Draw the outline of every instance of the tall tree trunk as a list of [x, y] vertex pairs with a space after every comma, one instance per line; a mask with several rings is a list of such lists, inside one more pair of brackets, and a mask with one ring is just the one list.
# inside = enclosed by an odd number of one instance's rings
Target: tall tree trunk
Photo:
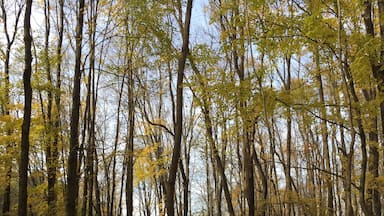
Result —
[[[319, 100], [321, 105], [320, 109], [321, 117], [321, 129], [322, 141], [324, 161], [325, 166], [325, 170], [327, 173], [331, 173], [330, 160], [329, 146], [328, 141], [328, 137], [327, 120], [325, 104], [325, 99], [323, 85], [322, 77], [320, 69], [320, 57], [317, 49], [315, 59], [316, 63], [317, 73], [318, 73], [316, 77], [317, 78], [319, 94]], [[327, 189], [327, 211], [329, 216], [334, 215], [335, 213], [333, 205], [333, 185], [332, 178], [329, 174], [325, 174], [325, 182]]]
[[360, 175], [359, 198], [360, 205], [362, 210], [365, 215], [373, 215], [372, 209], [368, 205], [366, 198], [366, 179], [368, 159], [367, 155], [367, 142], [365, 130], [363, 126], [362, 116], [361, 109], [357, 105], [353, 105], [352, 103], [356, 104], [360, 104], [356, 91], [354, 81], [351, 74], [350, 68], [344, 63], [341, 68], [343, 75], [345, 84], [348, 92], [347, 96], [349, 97], [349, 104], [351, 112], [350, 115], [351, 123], [353, 126], [353, 120], [356, 119], [357, 126], [358, 128], [358, 132], [361, 144], [361, 148], [362, 158], [360, 164], [361, 171]]
[[[182, 211], [182, 215], [185, 216], [189, 215], [188, 214], [188, 194], [189, 178], [187, 173], [184, 168], [184, 166], [182, 160], [180, 160], [179, 164], [180, 174], [181, 172], [182, 184], [182, 188], [183, 192], [182, 199], [180, 199], [180, 204], [181, 202], [182, 207], [180, 210]], [[188, 164], [187, 161], [186, 164]]]
[[[288, 205], [288, 215], [290, 216], [295, 213], [294, 212], [294, 207], [291, 199], [292, 195], [292, 187], [291, 168], [292, 158], [291, 160], [292, 152], [292, 117], [291, 108], [289, 105], [287, 108], [287, 144], [286, 142], [287, 148], [287, 161], [285, 171], [286, 185], [286, 189], [288, 193], [288, 201], [287, 199]], [[285, 59], [286, 64], [287, 68], [287, 79], [285, 84], [285, 88], [288, 94], [290, 94], [291, 90], [291, 56], [286, 56]]]
[[101, 198], [101, 193], [97, 177], [98, 175], [98, 162], [97, 151], [95, 147], [94, 152], [95, 164], [96, 164], [93, 178], [95, 190], [95, 198], [96, 202], [94, 206], [95, 210], [95, 214], [96, 216], [100, 216], [102, 215]]
[[[380, 35], [381, 41], [381, 48], [380, 63], [383, 64], [384, 62], [384, 0], [378, 0], [379, 14]], [[380, 103], [380, 110], [381, 130], [381, 134], [384, 134], [384, 101], [383, 99]], [[380, 94], [384, 94], [384, 77], [380, 76], [381, 79], [377, 79], [378, 84], [377, 86]], [[383, 149], [384, 147], [384, 138], [382, 138], [380, 147]], [[382, 75], [384, 72], [382, 70], [378, 73]], [[381, 213], [381, 210], [379, 210], [379, 208], [377, 213]], [[383, 168], [384, 164], [384, 160], [383, 159], [383, 164], [381, 165]], [[378, 76], [376, 79], [379, 78]]]
[[[53, 96], [52, 89], [48, 89], [47, 92], [48, 96], [47, 115], [47, 121], [45, 124], [46, 134], [47, 138], [46, 143], [46, 164], [47, 168], [48, 190], [47, 200], [48, 204], [48, 215], [56, 215], [56, 193], [55, 189], [56, 177], [56, 168], [54, 148], [53, 137], [57, 135], [56, 131], [54, 127], [53, 104]], [[52, 82], [51, 67], [49, 56], [49, 48], [50, 26], [50, 5], [49, 1], [45, 0], [44, 3], [45, 29], [44, 61], [45, 65], [45, 70], [48, 82], [52, 86], [54, 86], [53, 82]]]
[[32, 66], [32, 51], [31, 49], [32, 45], [31, 26], [30, 21], [32, 4], [32, 0], [27, 0], [24, 18], [24, 33], [25, 55], [24, 59], [25, 67], [23, 75], [24, 93], [24, 114], [22, 128], [22, 133], [20, 150], [19, 173], [19, 187], [18, 216], [27, 216], [27, 200], [28, 194], [27, 190], [28, 178], [29, 148], [29, 140], [30, 128], [31, 116], [32, 94], [31, 82]]
[[208, 146], [211, 145], [207, 142], [205, 145], [204, 149], [206, 174], [206, 183], [207, 203], [207, 215], [209, 216], [213, 216], [212, 194], [211, 189], [211, 185], [210, 170], [209, 155]]
[[176, 123], [174, 127], [175, 128], [174, 145], [172, 153], [172, 159], [171, 164], [169, 169], [169, 173], [167, 185], [166, 206], [168, 216], [174, 216], [174, 205], [175, 185], [176, 175], [180, 157], [181, 147], [182, 132], [183, 118], [183, 82], [185, 65], [187, 56], [189, 52], [189, 38], [192, 9], [193, 0], [188, 0], [186, 9], [185, 18], [185, 22], [182, 31], [182, 41], [183, 39], [182, 47], [180, 55], [178, 62], [176, 94]]
[[258, 215], [263, 216], [264, 216], [267, 214], [267, 210], [268, 204], [267, 206], [268, 192], [268, 178], [263, 168], [256, 151], [255, 146], [252, 146], [253, 156], [252, 158], [256, 165], [258, 171], [261, 178], [262, 186], [263, 186], [262, 191], [262, 197], [263, 199], [261, 205], [261, 210], [259, 210], [260, 214]]
[[[202, 111], [204, 116], [204, 124], [209, 146], [210, 144], [210, 151], [213, 156], [213, 160], [216, 164], [213, 164], [213, 170], [215, 176], [216, 171], [221, 177], [215, 179], [215, 183], [218, 183], [216, 179], [220, 179], [220, 184], [219, 189], [217, 193], [220, 194], [216, 199], [220, 201], [219, 207], [221, 205], [221, 187], [224, 191], [224, 194], [227, 204], [228, 211], [229, 215], [234, 216], [235, 214], [232, 202], [231, 194], [229, 190], [228, 182], [227, 178], [225, 174], [225, 169], [217, 148], [213, 133], [213, 124], [211, 119], [209, 101], [206, 97], [208, 94], [205, 89], [207, 85], [204, 81], [204, 78], [196, 66], [192, 58], [189, 58], [193, 71], [197, 74], [198, 80], [203, 92], [201, 102]], [[217, 166], [218, 170], [215, 169], [215, 166]], [[217, 210], [221, 212], [221, 208]], [[221, 214], [220, 212], [216, 214]]]
[[245, 66], [245, 56], [243, 50], [245, 50], [244, 43], [244, 27], [237, 23], [241, 20], [238, 18], [243, 16], [240, 13], [240, 6], [235, 0], [236, 4], [233, 10], [231, 18], [232, 26], [230, 27], [232, 32], [230, 38], [231, 46], [232, 63], [237, 74], [239, 78], [240, 84], [239, 107], [240, 107], [239, 111], [242, 122], [242, 136], [243, 146], [242, 150], [243, 158], [243, 174], [245, 185], [244, 192], [245, 196], [248, 206], [248, 216], [255, 216], [255, 202], [254, 179], [254, 174], [251, 145], [253, 145], [252, 140], [253, 133], [251, 134], [253, 123], [254, 125], [254, 120], [250, 114], [247, 110], [248, 105], [245, 96], [240, 94], [245, 94], [249, 90], [244, 86], [246, 81]]
[[[374, 56], [369, 56], [369, 58], [373, 76], [376, 80], [379, 91], [384, 92], [384, 70], [381, 69], [383, 64], [382, 60], [384, 53], [384, 46], [383, 42], [384, 40], [384, 24], [383, 20], [384, 8], [384, 3], [382, 0], [378, 0], [379, 14], [380, 36], [382, 41], [380, 53], [380, 59], [377, 63]], [[372, 127], [373, 129], [368, 132], [369, 147], [368, 170], [371, 175], [376, 179], [379, 175], [379, 154], [377, 146], [378, 142], [377, 118], [377, 114], [375, 113], [370, 115], [371, 122], [373, 123]], [[366, 30], [366, 34], [371, 38], [375, 38], [375, 33], [374, 22], [372, 18], [372, 7], [373, 1], [369, 0], [364, 0], [364, 6], [363, 18]], [[370, 211], [376, 215], [381, 215], [381, 211], [380, 192], [376, 189], [368, 188], [368, 202], [363, 207], [368, 204], [369, 211], [363, 211], [366, 213], [370, 213]], [[364, 95], [367, 101], [370, 101], [376, 99], [376, 89], [369, 89], [371, 90], [366, 90]], [[365, 151], [363, 151], [363, 161], [366, 161]]]
[[[90, 81], [89, 81], [87, 85], [87, 93], [85, 106], [84, 110], [83, 127], [81, 134], [82, 139], [81, 141], [79, 155], [77, 172], [80, 173], [81, 166], [84, 159], [84, 171], [83, 190], [82, 199], [81, 210], [81, 214], [82, 216], [86, 216], [87, 214], [89, 195], [88, 196], [89, 190], [89, 183], [90, 179], [89, 170], [89, 157], [86, 157], [84, 149], [85, 149], [85, 145], [87, 130], [89, 134], [90, 122], [90, 111], [91, 107], [90, 102], [91, 98], [90, 97]], [[87, 154], [89, 154], [90, 149], [89, 151], [90, 144], [89, 143], [86, 149], [87, 150]], [[90, 141], [90, 137], [88, 134], [88, 144]], [[88, 75], [88, 80], [91, 80], [91, 79]]]
[[95, 144], [95, 138], [96, 104], [96, 96], [97, 92], [95, 80], [95, 53], [96, 43], [95, 39], [97, 18], [98, 0], [91, 0], [89, 6], [89, 19], [88, 26], [90, 54], [89, 65], [88, 87], [89, 107], [88, 117], [87, 119], [89, 123], [88, 138], [88, 143], [86, 165], [86, 170], [88, 174], [88, 205], [87, 209], [88, 211], [88, 215], [93, 215], [94, 204], [93, 199], [93, 193], [95, 184], [95, 174], [94, 170], [95, 158], [94, 159], [96, 149]]
[[[53, 132], [52, 158], [52, 166], [51, 175], [54, 180], [52, 183], [52, 188], [55, 188], [56, 182], [56, 172], [57, 174], [59, 155], [58, 150], [58, 146], [60, 135], [60, 121], [61, 113], [60, 115], [61, 109], [61, 95], [60, 91], [61, 87], [61, 75], [62, 53], [63, 36], [64, 30], [64, 0], [58, 0], [59, 7], [58, 24], [58, 37], [56, 54], [57, 58], [56, 78], [55, 95], [55, 105], [56, 109], [54, 113]], [[57, 213], [56, 205], [57, 197], [57, 190], [55, 193], [53, 210]]]
[[[108, 208], [108, 215], [113, 215], [115, 195], [116, 181], [116, 166], [117, 150], [120, 133], [120, 119], [121, 101], [124, 88], [124, 83], [126, 75], [124, 73], [121, 83], [120, 91], [119, 92], [118, 105], [117, 109], [116, 126], [116, 132], [115, 136], [114, 145], [112, 167], [112, 187], [110, 193], [109, 193], [107, 198]], [[123, 176], [122, 179], [124, 179]]]
[[[346, 161], [343, 165], [343, 170], [345, 170], [344, 191], [345, 189], [345, 212], [346, 216], [351, 216], [355, 215], [353, 211], [352, 196], [352, 177], [353, 165], [352, 167], [353, 159], [353, 155], [355, 140], [355, 131], [353, 130], [351, 135], [352, 139], [350, 143], [349, 153], [345, 143], [345, 138], [343, 125], [342, 123], [339, 127], [342, 148], [344, 152], [343, 153], [344, 157]], [[351, 100], [348, 89], [348, 84], [346, 80], [345, 76], [343, 72], [344, 70], [343, 58], [342, 35], [342, 26], [341, 9], [340, 0], [336, 0], [337, 7], [338, 29], [338, 41], [339, 47], [338, 51], [339, 57], [339, 67], [342, 73], [343, 80], [345, 87], [347, 90], [347, 98], [349, 105], [349, 113], [350, 113], [349, 117], [351, 125], [353, 125], [353, 121], [352, 116], [353, 109], [351, 105]], [[337, 105], [339, 101], [339, 94], [335, 94], [334, 99]], [[337, 109], [337, 115], [341, 120], [341, 110], [339, 106]], [[335, 81], [333, 85], [336, 90], [337, 86]]]
[[127, 215], [129, 216], [133, 215], [133, 169], [134, 163], [133, 164], [134, 141], [134, 137], [135, 117], [135, 113], [134, 108], [135, 110], [134, 99], [134, 78], [132, 60], [132, 56], [128, 56], [127, 62], [128, 82], [128, 113], [129, 117], [128, 130], [127, 144], [126, 149], [127, 165], [127, 169], [126, 192], [126, 199]]
[[69, 152], [67, 169], [68, 173], [67, 180], [66, 203], [66, 216], [73, 216], [77, 214], [77, 203], [79, 183], [79, 176], [77, 170], [78, 165], [79, 131], [79, 122], [80, 100], [80, 94], [81, 68], [82, 38], [83, 26], [84, 0], [79, 0], [79, 4], [77, 17], [76, 36], [75, 68], [74, 79], [73, 81], [74, 85], [72, 97], [71, 124], [70, 122], [70, 147]]

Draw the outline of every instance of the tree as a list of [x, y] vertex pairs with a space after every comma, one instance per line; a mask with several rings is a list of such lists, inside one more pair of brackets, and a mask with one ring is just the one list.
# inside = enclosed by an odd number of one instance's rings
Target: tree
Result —
[[[30, 0], [0, 0], [0, 14], [2, 29], [0, 40], [0, 86], [0, 189], [2, 193], [0, 199], [3, 215], [12, 215], [18, 210], [20, 215], [122, 215], [256, 215], [260, 216], [283, 215], [381, 215], [383, 202], [382, 151], [384, 120], [384, 74], [383, 70], [384, 0], [347, 1], [337, 0], [308, 1], [288, 0], [270, 1], [208, 0], [197, 3], [192, 0], [93, 1], [41, 1], [32, 8]], [[24, 28], [18, 28], [21, 17], [26, 21]], [[20, 151], [15, 148], [17, 140], [21, 138]], [[24, 31], [24, 41], [18, 39], [20, 31]], [[31, 38], [31, 24], [33, 28], [33, 42]], [[16, 161], [15, 152], [21, 156]], [[19, 180], [12, 176], [20, 174]], [[17, 197], [17, 183], [20, 189]]]
[[[4, 95], [1, 96], [2, 105], [1, 108], [2, 112], [2, 116], [10, 116], [10, 104], [11, 106], [10, 93], [11, 88], [10, 79], [10, 66], [11, 50], [16, 38], [20, 18], [24, 5], [25, 4], [20, 3], [17, 8], [15, 16], [14, 30], [11, 35], [8, 29], [8, 19], [7, 10], [3, 0], [0, 2], [1, 12], [1, 18], [3, 22], [3, 29], [5, 34], [6, 40], [6, 49], [4, 59], [4, 75], [5, 73], [4, 82]], [[5, 163], [7, 171], [6, 175], [5, 192], [3, 198], [3, 205], [2, 212], [4, 215], [8, 215], [10, 211], [11, 205], [11, 184], [12, 164], [12, 160], [5, 160], [10, 162]], [[6, 154], [11, 156], [11, 149], [14, 144], [11, 142], [6, 144]], [[7, 136], [12, 136], [12, 130], [8, 128], [7, 132]]]
[[32, 53], [31, 49], [32, 45], [31, 26], [30, 21], [32, 4], [32, 0], [27, 0], [26, 2], [24, 20], [24, 35], [25, 53], [24, 57], [25, 67], [23, 75], [24, 93], [24, 112], [22, 128], [22, 134], [20, 147], [19, 170], [19, 192], [18, 211], [18, 215], [21, 216], [27, 215], [27, 204], [28, 194], [27, 190], [28, 178], [29, 151], [29, 140], [30, 130], [32, 103], [32, 90], [31, 85], [32, 63]]
[[67, 182], [66, 201], [66, 216], [72, 216], [77, 214], [77, 207], [78, 193], [79, 183], [78, 164], [79, 136], [79, 121], [80, 99], [80, 92], [81, 70], [82, 39], [83, 25], [83, 19], [85, 7], [85, 0], [80, 0], [77, 13], [76, 38], [76, 43], [75, 64], [73, 84], [72, 103], [71, 117], [70, 134], [70, 145], [67, 170], [68, 170]]
[[[172, 153], [172, 157], [167, 184], [166, 201], [166, 206], [167, 212], [169, 216], [174, 216], [174, 207], [175, 185], [176, 176], [178, 168], [180, 157], [182, 136], [183, 114], [183, 85], [184, 73], [187, 56], [189, 52], [189, 41], [190, 27], [192, 12], [192, 8], [193, 0], [188, 0], [187, 3], [184, 21], [183, 26], [181, 26], [182, 41], [182, 47], [178, 61], [177, 75], [176, 96], [176, 120], [174, 128], [174, 145]], [[181, 2], [179, 2], [180, 8], [181, 6]], [[179, 15], [182, 16], [182, 14]]]

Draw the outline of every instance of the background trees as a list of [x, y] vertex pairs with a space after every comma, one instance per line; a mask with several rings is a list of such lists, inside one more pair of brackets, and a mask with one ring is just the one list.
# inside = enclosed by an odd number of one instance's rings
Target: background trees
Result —
[[[2, 29], [0, 33], [1, 55], [0, 84], [0, 183], [2, 215], [26, 214], [59, 215], [132, 215], [306, 215], [381, 215], [383, 206], [383, 120], [384, 116], [382, 59], [383, 53], [383, 1], [295, 1], [198, 0], [124, 1], [117, 0], [51, 1], [24, 2], [16, 1], [0, 1]], [[28, 37], [22, 40], [19, 19], [28, 21], [29, 13], [31, 9], [31, 29], [26, 25], [22, 29]], [[26, 132], [30, 112], [30, 137]], [[16, 196], [23, 202], [16, 205]], [[30, 89], [27, 83], [31, 71]], [[22, 68], [28, 69], [24, 78]]]

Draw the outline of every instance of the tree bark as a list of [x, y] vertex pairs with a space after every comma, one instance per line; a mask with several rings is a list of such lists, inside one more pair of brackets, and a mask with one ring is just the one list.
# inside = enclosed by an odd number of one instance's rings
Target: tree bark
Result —
[[[382, 93], [384, 93], [384, 70], [382, 70], [384, 50], [384, 46], [383, 42], [384, 38], [384, 25], [383, 21], [384, 7], [384, 1], [378, 0], [379, 17], [381, 48], [379, 61], [374, 60], [376, 56], [369, 56], [372, 72], [373, 77], [376, 79], [377, 85], [377, 89]], [[368, 168], [368, 172], [376, 179], [379, 175], [379, 154], [377, 146], [378, 142], [377, 115], [376, 113], [374, 114], [370, 114], [370, 119], [373, 123], [372, 130], [368, 132], [369, 148]], [[366, 34], [372, 39], [375, 37], [375, 33], [374, 22], [372, 18], [372, 6], [373, 2], [370, 0], [364, 0], [364, 6], [363, 18], [366, 30]], [[367, 204], [365, 204], [363, 210], [365, 209], [365, 205], [368, 205], [369, 211], [364, 211], [366, 214], [371, 212], [376, 215], [381, 215], [381, 211], [380, 192], [376, 189], [368, 188], [368, 198]], [[370, 89], [365, 91], [364, 95], [367, 101], [370, 101], [376, 99], [376, 89]], [[366, 154], [363, 150], [363, 161], [367, 161], [365, 154]]]
[[108, 209], [108, 213], [109, 215], [113, 215], [114, 206], [115, 198], [116, 178], [116, 166], [117, 150], [120, 133], [120, 121], [121, 103], [124, 86], [124, 83], [126, 75], [124, 74], [121, 82], [121, 86], [119, 92], [119, 93], [116, 122], [116, 132], [115, 136], [114, 145], [112, 167], [112, 183], [111, 181], [112, 186], [111, 190], [107, 197], [107, 204], [109, 205], [107, 209]]
[[182, 48], [178, 62], [176, 94], [176, 121], [175, 128], [174, 145], [172, 153], [172, 159], [171, 164], [169, 170], [169, 174], [167, 183], [166, 206], [168, 216], [174, 216], [174, 203], [175, 187], [175, 183], [178, 165], [180, 157], [181, 147], [182, 132], [183, 118], [182, 114], [183, 112], [183, 82], [185, 65], [187, 56], [189, 52], [189, 38], [192, 9], [193, 0], [188, 0], [187, 3], [185, 18], [185, 22], [182, 31], [182, 37], [183, 41]]
[[24, 19], [24, 33], [25, 55], [24, 59], [25, 67], [23, 75], [24, 93], [24, 114], [22, 128], [22, 133], [20, 150], [19, 173], [19, 186], [18, 215], [23, 216], [27, 215], [27, 200], [28, 194], [27, 190], [28, 178], [29, 148], [29, 140], [30, 128], [31, 116], [32, 94], [31, 82], [32, 66], [32, 53], [31, 49], [32, 45], [31, 26], [30, 21], [31, 14], [32, 0], [27, 0], [26, 5]]
[[135, 106], [134, 105], [134, 92], [133, 70], [131, 60], [129, 56], [127, 61], [128, 83], [128, 113], [129, 117], [128, 130], [128, 137], [126, 149], [127, 165], [127, 169], [126, 192], [126, 197], [127, 215], [129, 216], [133, 215], [133, 168], [134, 164], [133, 160], [134, 142], [134, 135], [135, 119], [134, 110]]
[[[321, 124], [321, 129], [322, 141], [324, 161], [325, 166], [325, 170], [330, 173], [331, 171], [329, 149], [328, 139], [327, 122], [326, 123], [327, 116], [325, 106], [325, 99], [323, 85], [322, 76], [320, 70], [320, 57], [317, 49], [315, 59], [316, 63], [317, 73], [318, 73], [316, 77], [318, 82], [319, 96], [320, 106], [321, 119], [322, 117]], [[332, 178], [329, 174], [325, 174], [325, 182], [327, 189], [327, 211], [329, 216], [333, 215], [335, 214], [334, 210], [333, 201], [333, 187]]]
[[[47, 113], [47, 122], [45, 123], [46, 137], [46, 164], [47, 168], [48, 192], [47, 196], [48, 208], [48, 215], [56, 215], [56, 193], [55, 189], [56, 177], [56, 162], [55, 164], [57, 154], [55, 154], [55, 148], [53, 140], [53, 136], [58, 136], [54, 127], [53, 104], [53, 89], [47, 89], [48, 98]], [[54, 86], [53, 81], [52, 83], [51, 66], [49, 56], [49, 48], [50, 26], [50, 5], [49, 1], [45, 0], [44, 3], [45, 29], [44, 61], [45, 65], [45, 70], [47, 78], [48, 83], [52, 86]]]
[[73, 81], [74, 85], [72, 97], [71, 124], [70, 122], [70, 145], [67, 169], [68, 173], [67, 179], [66, 204], [66, 216], [73, 216], [77, 214], [77, 203], [79, 183], [79, 176], [77, 172], [78, 163], [79, 133], [79, 121], [80, 99], [81, 64], [82, 42], [83, 22], [84, 4], [84, 0], [79, 0], [79, 5], [77, 17], [76, 36], [75, 68], [74, 79]]

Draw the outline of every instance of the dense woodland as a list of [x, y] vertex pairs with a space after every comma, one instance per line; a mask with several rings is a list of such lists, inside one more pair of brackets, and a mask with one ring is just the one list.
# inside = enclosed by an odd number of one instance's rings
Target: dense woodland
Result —
[[381, 216], [384, 210], [384, 0], [102, 0], [0, 0], [0, 215], [65, 215], [69, 216], [160, 215], [255, 216], [292, 215], [352, 215]]

